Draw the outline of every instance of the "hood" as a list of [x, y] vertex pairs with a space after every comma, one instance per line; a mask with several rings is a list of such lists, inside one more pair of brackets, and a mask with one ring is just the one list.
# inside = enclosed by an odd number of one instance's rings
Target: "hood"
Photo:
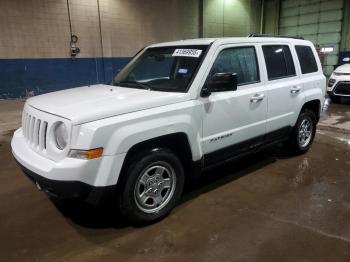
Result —
[[348, 63], [343, 65], [342, 65], [336, 68], [334, 72], [336, 73], [340, 73], [342, 74], [347, 73], [345, 74], [350, 74], [350, 63]]
[[70, 120], [75, 124], [80, 124], [118, 115], [166, 105], [185, 101], [189, 99], [187, 93], [177, 93], [153, 91], [132, 88], [128, 88], [105, 85], [94, 85], [69, 89], [37, 96], [28, 99], [27, 103], [31, 106], [39, 110], [63, 117]]

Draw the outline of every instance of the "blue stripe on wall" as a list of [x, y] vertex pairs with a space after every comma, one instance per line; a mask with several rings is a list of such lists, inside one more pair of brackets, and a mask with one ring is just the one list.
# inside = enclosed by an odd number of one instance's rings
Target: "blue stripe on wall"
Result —
[[122, 68], [128, 62], [130, 58], [125, 57], [105, 58], [78, 58], [74, 59], [66, 58], [42, 59], [0, 59], [0, 99], [15, 98], [24, 97], [33, 94], [37, 95], [48, 92], [80, 86], [89, 85], [100, 83], [110, 83], [117, 70]]

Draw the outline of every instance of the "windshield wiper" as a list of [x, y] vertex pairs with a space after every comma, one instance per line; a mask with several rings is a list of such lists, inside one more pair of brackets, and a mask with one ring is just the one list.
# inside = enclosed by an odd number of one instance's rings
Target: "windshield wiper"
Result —
[[123, 86], [123, 84], [126, 84], [127, 87], [133, 87], [140, 88], [148, 90], [151, 90], [151, 86], [145, 83], [138, 82], [134, 81], [122, 81], [118, 82], [114, 82], [114, 85], [118, 85]]

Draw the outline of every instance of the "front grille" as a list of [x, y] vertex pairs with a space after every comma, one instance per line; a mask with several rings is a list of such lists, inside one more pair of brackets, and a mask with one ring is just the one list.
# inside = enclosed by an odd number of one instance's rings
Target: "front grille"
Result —
[[339, 95], [350, 95], [350, 82], [339, 82], [336, 86], [334, 90], [334, 94]]
[[28, 144], [40, 150], [42, 150], [46, 149], [46, 141], [48, 122], [40, 119], [26, 112], [23, 112], [22, 127], [24, 136]]

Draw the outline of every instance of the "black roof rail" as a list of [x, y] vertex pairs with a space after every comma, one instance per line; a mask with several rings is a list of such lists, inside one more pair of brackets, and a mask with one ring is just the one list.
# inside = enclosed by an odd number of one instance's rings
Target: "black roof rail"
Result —
[[247, 37], [265, 37], [280, 38], [288, 38], [297, 39], [304, 40], [304, 38], [303, 37], [295, 36], [288, 36], [280, 35], [264, 34], [251, 34]]

